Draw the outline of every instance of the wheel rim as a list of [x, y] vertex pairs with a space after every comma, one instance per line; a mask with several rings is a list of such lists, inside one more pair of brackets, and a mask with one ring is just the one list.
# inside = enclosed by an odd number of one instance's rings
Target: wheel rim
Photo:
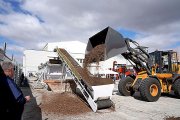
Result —
[[157, 96], [158, 92], [158, 86], [154, 84], [153, 83], [150, 87], [150, 94], [153, 96]]

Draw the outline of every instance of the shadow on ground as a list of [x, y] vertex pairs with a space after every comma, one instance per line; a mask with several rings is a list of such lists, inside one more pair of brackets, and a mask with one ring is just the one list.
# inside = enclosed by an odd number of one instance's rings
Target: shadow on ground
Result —
[[[139, 100], [143, 101], [141, 97], [139, 92], [135, 92], [132, 96], [133, 98]], [[122, 96], [124, 95], [120, 95], [122, 94], [117, 91], [116, 95]], [[126, 97], [125, 95], [124, 97]]]
[[42, 116], [41, 109], [38, 105], [36, 99], [33, 95], [29, 85], [27, 81], [28, 81], [26, 77], [24, 84], [21, 86], [20, 87], [23, 92], [24, 96], [30, 95], [31, 96], [31, 100], [27, 103], [26, 103], [24, 108], [23, 117], [22, 115], [23, 120], [42, 120]]
[[171, 98], [180, 99], [172, 92], [170, 93], [163, 93], [162, 92], [161, 97], [167, 97]]
[[[161, 96], [159, 97], [166, 97], [178, 99], [180, 98], [176, 98], [178, 97], [172, 92], [170, 93], [161, 93]], [[135, 92], [132, 97], [135, 97], [133, 98], [139, 100], [143, 101], [141, 97], [140, 92]], [[122, 95], [117, 91], [116, 90], [116, 95], [122, 96], [124, 95]], [[124, 97], [126, 97], [125, 95]]]

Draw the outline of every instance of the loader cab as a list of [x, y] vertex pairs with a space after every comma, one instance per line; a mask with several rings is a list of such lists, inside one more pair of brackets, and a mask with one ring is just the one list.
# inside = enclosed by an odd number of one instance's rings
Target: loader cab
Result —
[[171, 50], [167, 51], [155, 51], [151, 53], [150, 54], [152, 61], [155, 66], [155, 64], [157, 65], [156, 72], [159, 73], [173, 73], [177, 71], [177, 67], [176, 67], [178, 63], [177, 58], [177, 53]]

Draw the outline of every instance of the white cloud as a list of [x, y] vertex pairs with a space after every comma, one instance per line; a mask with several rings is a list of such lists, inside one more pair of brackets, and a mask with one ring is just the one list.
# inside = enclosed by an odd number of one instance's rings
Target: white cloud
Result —
[[[81, 41], [87, 43], [89, 37], [108, 26], [111, 26], [116, 29], [121, 27], [143, 34], [138, 36], [136, 40], [141, 44], [149, 47], [152, 49], [164, 49], [169, 48], [170, 43], [174, 44], [179, 41], [180, 37], [180, 18], [179, 14], [180, 8], [179, 6], [180, 2], [179, 0], [168, 1], [170, 0], [157, 0], [159, 1], [147, 0], [132, 1], [130, 0], [111, 0], [113, 1], [105, 0], [101, 0], [95, 1], [89, 0], [83, 1], [85, 0], [64, 0], [42, 0], [44, 1], [36, 0], [27, 0], [19, 1], [23, 3], [20, 7], [30, 12], [32, 14], [26, 14], [14, 12], [9, 4], [5, 4], [0, 1], [0, 6], [6, 7], [11, 13], [4, 15], [0, 13], [0, 21], [5, 22], [7, 25], [0, 25], [0, 34], [15, 41], [25, 48], [28, 49], [40, 49], [45, 43], [50, 42], [65, 41], [76, 40]], [[45, 22], [38, 21], [39, 20], [36, 16], [37, 16]]]
[[[0, 28], [0, 33], [3, 33], [4, 36], [11, 37], [12, 39], [19, 40], [25, 40], [32, 37], [33, 38], [33, 33], [37, 38], [37, 35], [43, 35], [44, 29], [41, 27], [43, 27], [35, 17], [28, 15], [16, 13], [13, 13], [8, 15], [3, 16], [5, 15], [0, 15], [0, 19], [4, 21], [6, 21], [4, 22], [8, 24], [6, 25], [2, 25]], [[33, 40], [34, 40], [34, 39], [30, 39]]]
[[169, 48], [173, 46], [172, 45], [177, 43], [180, 40], [177, 38], [173, 36], [175, 35], [171, 34], [156, 34], [154, 35], [149, 35], [144, 37], [138, 36], [135, 40], [141, 45], [149, 47], [149, 50], [152, 51], [156, 50], [156, 49], [160, 50], [173, 49], [175, 48]]
[[8, 45], [8, 48], [7, 49], [11, 51], [22, 52], [26, 49], [25, 48], [17, 45]]

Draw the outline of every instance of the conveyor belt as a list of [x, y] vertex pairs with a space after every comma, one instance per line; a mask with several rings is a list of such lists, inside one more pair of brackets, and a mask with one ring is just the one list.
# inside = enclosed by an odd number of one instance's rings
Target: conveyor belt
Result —
[[113, 83], [112, 79], [102, 78], [93, 77], [92, 74], [90, 77], [89, 74], [90, 74], [87, 70], [87, 69], [81, 67], [74, 59], [67, 51], [63, 49], [59, 49], [59, 54], [64, 61], [66, 61], [66, 65], [67, 64], [69, 69], [74, 73], [77, 78], [78, 76], [78, 79], [82, 79], [89, 87], [94, 86], [109, 84], [113, 84]]
[[[57, 51], [58, 55], [61, 60], [70, 71], [70, 72], [74, 79], [73, 79], [75, 82], [78, 88], [80, 88], [80, 90], [84, 97], [87, 101], [90, 106], [95, 113], [100, 107], [105, 108], [106, 106], [109, 107], [110, 105], [111, 102], [110, 98], [108, 102], [104, 102], [104, 100], [102, 105], [100, 101], [94, 101], [91, 93], [93, 91], [91, 85], [93, 85], [93, 82], [90, 81], [86, 82], [87, 79], [90, 79], [87, 75], [85, 69], [82, 68], [74, 59], [65, 49], [58, 48]], [[95, 81], [97, 85], [98, 84], [97, 81], [102, 81], [105, 79], [99, 80], [100, 79], [95, 79], [95, 77], [93, 77], [91, 79], [93, 78], [93, 80], [91, 81]], [[110, 80], [109, 85], [111, 82]], [[99, 104], [101, 105], [98, 105]]]

